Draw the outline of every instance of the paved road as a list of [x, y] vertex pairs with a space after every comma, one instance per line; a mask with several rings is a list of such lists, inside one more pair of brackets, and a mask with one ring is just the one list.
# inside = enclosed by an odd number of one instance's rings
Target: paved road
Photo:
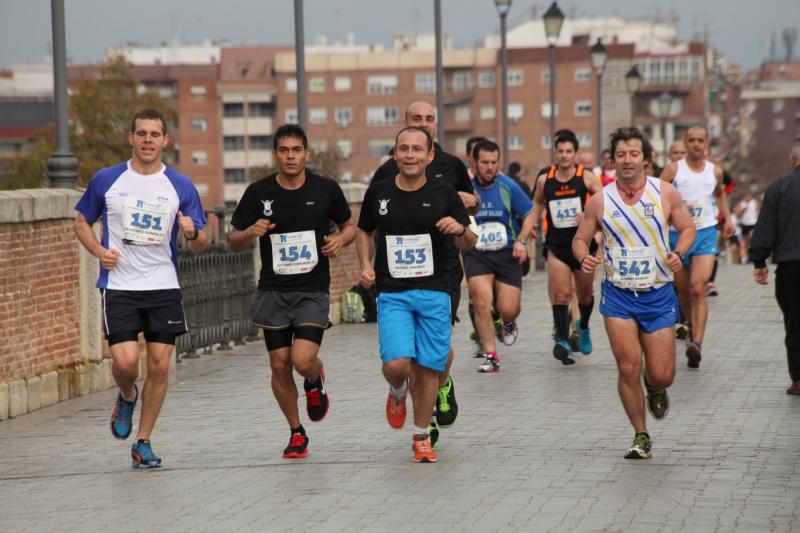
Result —
[[191, 531], [315, 529], [329, 531], [490, 531], [800, 531], [800, 400], [783, 393], [788, 383], [780, 317], [770, 288], [752, 284], [748, 267], [723, 267], [720, 272], [721, 295], [711, 300], [711, 320], [700, 371], [688, 371], [680, 349], [676, 382], [670, 390], [672, 407], [665, 421], [649, 421], [655, 451], [652, 461], [631, 462], [621, 458], [633, 435], [617, 398], [615, 366], [599, 319], [594, 319], [595, 354], [566, 369], [550, 357], [550, 314], [541, 273], [526, 281], [519, 343], [502, 351], [503, 372], [491, 375], [477, 374], [465, 323], [456, 328], [457, 359], [453, 368], [461, 410], [457, 425], [443, 433], [438, 465], [414, 465], [410, 453], [410, 428], [396, 432], [388, 427], [383, 412], [387, 388], [380, 373], [373, 325], [338, 326], [327, 333], [322, 349], [332, 401], [330, 415], [320, 424], [308, 423], [311, 455], [303, 461], [284, 461], [280, 456], [289, 434], [268, 388], [266, 360], [261, 343], [179, 364], [153, 441], [166, 466], [158, 471], [132, 471], [128, 458], [129, 443], [114, 441], [107, 428], [115, 392], [110, 391], [67, 402], [0, 424], [0, 531], [39, 530]]

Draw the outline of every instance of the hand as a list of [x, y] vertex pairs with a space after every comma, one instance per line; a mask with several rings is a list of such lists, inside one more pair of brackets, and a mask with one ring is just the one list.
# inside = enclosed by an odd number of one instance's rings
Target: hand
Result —
[[589, 254], [582, 259], [580, 265], [581, 271], [588, 274], [594, 272], [601, 262], [599, 258]]
[[466, 209], [471, 209], [477, 207], [478, 204], [476, 196], [463, 191], [458, 191], [458, 194]]
[[728, 238], [734, 235], [736, 232], [735, 228], [733, 224], [730, 219], [729, 217], [725, 222], [723, 229], [723, 237], [727, 239]]
[[104, 269], [109, 270], [114, 269], [120, 256], [120, 252], [115, 249], [107, 249], [103, 248], [101, 253], [99, 257], [101, 265]]
[[194, 237], [195, 233], [195, 226], [193, 220], [188, 216], [183, 215], [183, 214], [179, 209], [177, 218], [182, 234], [187, 238]]
[[762, 268], [758, 268], [754, 269], [753, 274], [754, 280], [759, 284], [766, 285], [768, 282], [768, 277], [769, 271], [767, 267]]
[[513, 247], [512, 252], [512, 256], [517, 259], [520, 264], [524, 263], [528, 256], [527, 247], [519, 241], [515, 241]]
[[669, 252], [666, 256], [667, 264], [672, 272], [677, 272], [683, 268], [683, 262], [674, 252]]
[[365, 288], [370, 288], [375, 282], [375, 271], [370, 267], [362, 269], [361, 273], [359, 277], [359, 283]]
[[534, 226], [531, 231], [530, 236], [530, 238], [534, 238], [532, 239], [537, 240], [539, 239], [538, 234], [539, 227], [538, 226]]
[[340, 238], [337, 236], [329, 236], [327, 235], [322, 238], [326, 244], [321, 248], [321, 253], [330, 258], [335, 258], [339, 256], [343, 248], [341, 242]]
[[259, 237], [263, 236], [274, 228], [275, 224], [270, 222], [268, 219], [264, 219], [262, 218], [248, 228], [247, 231], [251, 237]]
[[437, 222], [436, 226], [443, 234], [448, 235], [459, 235], [463, 234], [466, 228], [452, 217], [444, 217]]

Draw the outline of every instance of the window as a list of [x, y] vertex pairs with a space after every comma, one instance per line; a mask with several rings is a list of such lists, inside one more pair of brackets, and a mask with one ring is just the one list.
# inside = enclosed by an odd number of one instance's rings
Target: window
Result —
[[313, 152], [318, 153], [322, 153], [327, 152], [327, 141], [314, 141], [310, 142], [310, 148]]
[[487, 105], [489, 106], [482, 106], [480, 110], [480, 119], [496, 119], [496, 111], [495, 106]]
[[323, 107], [316, 107], [314, 108], [310, 108], [309, 115], [309, 122], [312, 124], [327, 124], [327, 109]]
[[436, 78], [434, 73], [423, 73], [421, 74], [416, 74], [415, 80], [416, 90], [417, 94], [428, 94], [436, 92]]
[[678, 77], [677, 79], [678, 83], [688, 83], [688, 58], [684, 57], [680, 57], [678, 60]]
[[369, 157], [374, 158], [380, 158], [384, 156], [389, 155], [394, 146], [394, 139], [388, 139], [386, 140], [370, 140], [368, 152], [369, 152]]
[[592, 136], [590, 133], [582, 132], [575, 133], [581, 148], [588, 148], [592, 146]]
[[367, 107], [367, 126], [389, 126], [396, 125], [398, 121], [397, 107]]
[[337, 76], [334, 80], [334, 90], [338, 92], [345, 92], [350, 91], [351, 87], [351, 81], [350, 77], [346, 76]]
[[352, 141], [344, 139], [337, 140], [336, 148], [337, 146], [337, 158], [343, 160], [348, 159], [352, 153]]
[[270, 135], [253, 135], [249, 137], [249, 148], [252, 150], [271, 150], [273, 147], [273, 137]]
[[340, 107], [334, 109], [335, 121], [336, 125], [342, 127], [347, 127], [352, 121], [352, 108], [348, 107]]
[[590, 82], [592, 77], [592, 68], [579, 68], [575, 69], [574, 76], [574, 82]]
[[208, 156], [207, 151], [203, 150], [196, 150], [191, 153], [193, 165], [208, 165]]
[[252, 102], [248, 104], [248, 110], [249, 116], [256, 117], [270, 117], [274, 118], [275, 114], [275, 104], [271, 102]]
[[509, 150], [523, 150], [523, 141], [521, 136], [517, 135], [509, 136]]
[[486, 88], [490, 88], [495, 86], [495, 73], [491, 71], [486, 71], [479, 73], [478, 79], [478, 83], [479, 87]]
[[784, 119], [779, 117], [774, 119], [773, 118], [773, 122], [772, 127], [773, 131], [783, 131], [785, 128], [785, 121]]
[[177, 97], [177, 92], [176, 88], [174, 84], [167, 83], [167, 84], [160, 85], [156, 88], [158, 95], [162, 98], [167, 99], [171, 99]]
[[244, 168], [225, 168], [224, 171], [224, 181], [227, 183], [242, 183], [246, 181], [246, 174]]
[[552, 145], [551, 146], [551, 141], [552, 141], [549, 134], [546, 134], [542, 136], [541, 141], [541, 147], [544, 149], [551, 149]]
[[288, 124], [298, 124], [299, 120], [299, 116], [297, 108], [290, 108], [285, 110], [285, 122]]
[[190, 86], [190, 93], [193, 100], [201, 100], [205, 99], [207, 92], [207, 87], [200, 85], [196, 86]]
[[550, 73], [549, 69], [544, 69], [540, 74], [540, 83], [545, 84], [549, 84], [550, 82]]
[[396, 75], [381, 75], [379, 76], [369, 76], [367, 80], [367, 93], [377, 95], [392, 95], [397, 94], [398, 78]]
[[576, 116], [591, 116], [592, 104], [591, 100], [580, 100], [575, 102], [575, 106], [574, 111]]
[[508, 108], [508, 117], [512, 122], [516, 122], [520, 120], [524, 115], [524, 107], [522, 103], [509, 103]]
[[[550, 118], [550, 101], [541, 104], [541, 118]], [[557, 117], [559, 114], [559, 106], [556, 102], [555, 109], [555, 116]]]
[[295, 78], [287, 78], [285, 82], [285, 90], [288, 92], [292, 93], [296, 93], [297, 91], [297, 79]]
[[522, 86], [524, 78], [522, 70], [518, 69], [509, 69], [507, 75], [507, 80], [508, 86]]
[[208, 129], [208, 123], [206, 118], [202, 117], [191, 117], [191, 127], [192, 131], [199, 132], [206, 132]]
[[699, 82], [701, 79], [701, 71], [702, 62], [701, 58], [694, 57], [691, 61], [691, 73], [690, 82], [695, 83]]
[[772, 102], [772, 109], [773, 113], [778, 113], [782, 112], [785, 106], [785, 103], [783, 99], [773, 99]]
[[224, 136], [224, 150], [229, 151], [227, 150], [234, 151], [244, 150], [244, 136]]
[[242, 117], [244, 114], [244, 107], [243, 103], [223, 103], [223, 117]]
[[314, 77], [309, 80], [309, 92], [325, 92], [326, 88], [326, 83], [324, 77]]
[[353, 178], [353, 172], [349, 170], [344, 170], [340, 172], [340, 181], [343, 182], [351, 182]]
[[471, 87], [471, 78], [469, 72], [464, 71], [462, 72], [455, 72], [452, 77], [452, 89], [457, 92], [462, 91], [468, 91]]
[[456, 123], [463, 123], [471, 121], [471, 111], [469, 106], [465, 105], [460, 105], [455, 108], [454, 118]]

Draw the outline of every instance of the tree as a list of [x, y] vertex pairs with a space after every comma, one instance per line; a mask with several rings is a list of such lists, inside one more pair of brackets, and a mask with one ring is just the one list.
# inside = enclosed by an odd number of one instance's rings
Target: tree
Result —
[[[122, 56], [107, 59], [101, 66], [97, 77], [83, 77], [74, 88], [68, 102], [70, 148], [79, 162], [78, 177], [78, 186], [85, 186], [98, 170], [118, 163], [129, 158], [131, 151], [127, 138], [131, 118], [137, 110], [147, 107], [158, 109], [167, 117], [168, 122], [176, 122], [176, 114], [153, 89], [140, 94], [138, 81], [134, 76], [130, 66]], [[47, 161], [54, 149], [54, 128], [52, 124], [36, 133], [30, 149], [10, 167], [4, 188], [11, 189], [47, 186]]]

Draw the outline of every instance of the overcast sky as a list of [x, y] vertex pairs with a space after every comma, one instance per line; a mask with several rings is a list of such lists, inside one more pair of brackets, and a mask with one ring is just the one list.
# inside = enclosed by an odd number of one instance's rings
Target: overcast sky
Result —
[[[198, 42], [203, 38], [226, 39], [235, 45], [293, 44], [293, 0], [65, 0], [68, 56], [73, 63], [98, 63], [107, 47], [131, 42], [154, 44], [176, 37], [183, 41]], [[562, 0], [559, 4], [568, 16], [601, 16], [618, 15], [630, 18], [677, 17], [680, 35], [685, 38], [699, 37], [707, 24], [712, 44], [745, 69], [755, 67], [766, 58], [770, 36], [774, 31], [781, 51], [780, 31], [787, 25], [800, 26], [800, 0], [673, 0], [669, 2], [618, 0]], [[433, 0], [305, 0], [306, 43], [323, 33], [332, 40], [353, 32], [359, 44], [388, 44], [394, 31], [433, 31]], [[0, 0], [0, 69], [16, 63], [41, 62], [47, 56], [51, 39], [50, 0]], [[458, 46], [472, 46], [487, 34], [498, 31], [499, 24], [493, 0], [443, 0], [443, 30], [450, 33]], [[509, 17], [510, 25], [528, 18], [532, 6], [538, 6], [541, 15], [548, 1], [514, 0]], [[795, 58], [800, 57], [799, 42], [795, 47]]]

